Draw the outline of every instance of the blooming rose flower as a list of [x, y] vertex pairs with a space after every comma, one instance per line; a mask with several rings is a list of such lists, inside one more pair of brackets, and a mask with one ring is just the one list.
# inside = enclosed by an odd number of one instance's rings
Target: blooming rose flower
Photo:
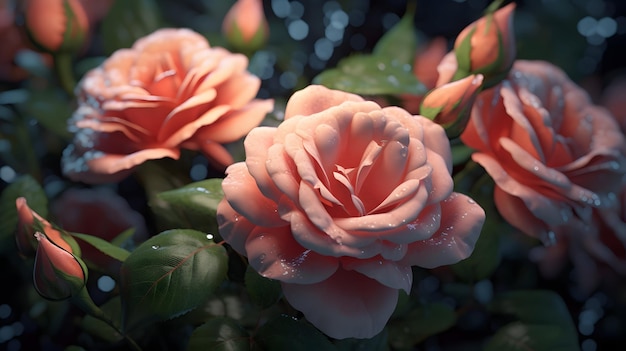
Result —
[[470, 255], [484, 222], [484, 212], [470, 197], [452, 192], [450, 145], [442, 128], [426, 118], [412, 115], [398, 107], [381, 107], [356, 95], [313, 85], [295, 93], [287, 103], [284, 122], [277, 127], [254, 128], [245, 139], [246, 161], [230, 165], [222, 185], [225, 197], [217, 208], [221, 236], [238, 252], [248, 257], [250, 265], [263, 276], [281, 281], [285, 298], [320, 330], [334, 338], [368, 338], [380, 333], [395, 307], [399, 288], [409, 292], [412, 284], [412, 265], [430, 268], [454, 263]]
[[495, 181], [496, 185], [494, 196], [496, 206], [506, 220], [525, 233], [551, 243], [562, 226], [566, 226], [568, 233], [583, 232], [591, 225], [593, 209], [609, 210], [611, 206], [610, 193], [620, 189], [622, 178], [626, 170], [625, 159], [626, 141], [613, 117], [604, 109], [593, 105], [585, 91], [578, 87], [557, 67], [543, 61], [516, 61], [507, 79], [499, 85], [480, 94], [475, 102], [471, 119], [461, 138], [467, 145], [477, 150], [472, 156], [473, 160], [482, 165]]
[[63, 171], [71, 179], [90, 183], [118, 181], [128, 175], [132, 168], [148, 160], [167, 157], [178, 159], [181, 147], [202, 151], [216, 167], [224, 168], [233, 162], [233, 158], [221, 144], [236, 141], [258, 124], [273, 107], [273, 100], [254, 100], [260, 85], [260, 79], [247, 72], [248, 59], [240, 54], [233, 54], [222, 48], [211, 48], [204, 37], [188, 29], [161, 29], [135, 42], [132, 48], [118, 50], [100, 66], [88, 72], [79, 83], [76, 90], [79, 106], [70, 120], [70, 125], [76, 133], [73, 144], [63, 152]]

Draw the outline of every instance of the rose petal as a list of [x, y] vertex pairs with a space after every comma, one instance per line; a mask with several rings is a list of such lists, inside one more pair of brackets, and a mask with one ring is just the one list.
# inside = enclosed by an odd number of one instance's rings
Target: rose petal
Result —
[[282, 283], [283, 291], [286, 298], [293, 307], [302, 312], [309, 321], [328, 336], [338, 339], [349, 338], [370, 338], [381, 332], [389, 319], [396, 305], [398, 296], [397, 290], [385, 286], [357, 272], [340, 269], [329, 278], [317, 284], [298, 284]]
[[330, 94], [330, 89], [320, 85], [310, 85], [305, 88], [294, 93], [289, 99], [286, 106], [285, 115], [285, 120], [298, 115], [302, 115], [306, 116], [323, 111], [329, 108], [336, 106], [345, 101], [355, 101], [359, 102], [364, 101], [360, 96], [346, 92], [334, 91]]
[[237, 140], [249, 133], [252, 129], [260, 124], [268, 113], [272, 111], [274, 104], [273, 100], [253, 100], [241, 109], [230, 111], [210, 125], [198, 129], [192, 138], [200, 142], [207, 139], [217, 143], [229, 143]]
[[217, 212], [217, 220], [219, 227], [220, 236], [237, 252], [242, 255], [246, 255], [246, 251], [245, 244], [249, 235], [253, 231], [256, 226], [234, 210], [229, 204], [225, 197], [218, 205]]
[[395, 289], [402, 289], [409, 295], [412, 286], [413, 274], [411, 267], [403, 264], [379, 257], [373, 257], [369, 259], [355, 259], [346, 257], [341, 260], [343, 268], [347, 270], [353, 270], [375, 280], [388, 287]]
[[258, 272], [265, 277], [290, 283], [307, 284], [317, 283], [326, 279], [336, 272], [340, 262], [335, 258], [321, 255], [312, 250], [303, 248], [300, 244], [293, 239], [289, 225], [280, 227], [266, 228], [257, 226], [250, 234], [246, 242], [246, 251], [250, 265]]
[[428, 240], [418, 241], [409, 245], [409, 249], [401, 264], [414, 265], [426, 268], [434, 268], [439, 266], [453, 264], [470, 256], [479, 237], [485, 218], [485, 211], [470, 198], [462, 194], [454, 193], [441, 203], [441, 225], [439, 231]]
[[74, 145], [70, 145], [63, 151], [62, 164], [63, 173], [75, 181], [82, 181], [94, 184], [99, 183], [115, 182], [119, 181], [127, 176], [133, 167], [143, 163], [148, 160], [157, 159], [168, 157], [177, 160], [180, 154], [178, 150], [163, 148], [147, 149], [138, 151], [127, 155], [109, 154], [105, 154], [101, 152], [88, 151], [81, 154], [77, 153]]
[[280, 218], [277, 211], [277, 204], [264, 196], [259, 190], [254, 180], [249, 173], [245, 163], [239, 162], [228, 167], [226, 171], [227, 176], [222, 183], [222, 187], [225, 197], [233, 209], [253, 223], [258, 226], [271, 227], [283, 226], [286, 224]]

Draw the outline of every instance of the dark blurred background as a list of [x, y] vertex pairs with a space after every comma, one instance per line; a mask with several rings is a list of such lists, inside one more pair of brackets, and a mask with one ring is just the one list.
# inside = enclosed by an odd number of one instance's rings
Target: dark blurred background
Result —
[[[270, 25], [270, 39], [267, 45], [251, 57], [249, 69], [263, 80], [260, 97], [272, 97], [283, 102], [295, 91], [309, 84], [314, 77], [326, 68], [332, 68], [343, 58], [357, 52], [370, 52], [380, 37], [400, 19], [408, 5], [406, 0], [264, 0], [265, 12]], [[599, 101], [603, 90], [614, 78], [626, 74], [626, 0], [518, 0], [514, 23], [518, 48], [518, 58], [547, 60], [563, 68], [572, 79], [587, 89], [595, 101]], [[580, 333], [582, 351], [621, 350], [625, 340], [626, 321], [624, 317], [626, 302], [619, 292], [612, 296], [601, 293], [583, 299], [572, 290], [568, 276], [552, 281], [542, 281], [526, 259], [503, 260], [508, 268], [500, 272], [513, 277], [495, 277], [506, 282], [528, 278], [533, 284], [559, 292], [569, 305]], [[64, 141], [47, 137], [44, 128], [26, 114], [20, 117], [27, 122], [21, 129], [16, 129], [6, 116], [0, 113], [0, 191], [21, 174], [30, 172], [29, 163], [36, 162], [41, 181], [49, 197], [53, 198], [69, 185], [60, 173], [58, 162]], [[417, 0], [415, 26], [422, 44], [435, 37], [444, 36], [451, 46], [457, 34], [467, 25], [481, 16], [490, 2], [486, 0]], [[163, 26], [188, 27], [206, 36], [213, 46], [227, 46], [220, 29], [223, 17], [234, 1], [192, 0], [156, 0], [159, 20]], [[11, 303], [15, 297], [10, 285], [0, 288], [0, 349], [17, 350], [28, 343], [21, 335], [33, 327], [33, 320], [23, 320], [24, 316], [38, 311], [19, 311]], [[0, 112], [19, 114], [25, 110], [6, 103], [34, 83], [14, 82], [0, 82]], [[96, 30], [89, 46], [77, 61], [78, 71], [107, 56], [103, 41]], [[139, 211], [146, 213], [145, 199], [135, 183], [126, 181], [120, 184], [117, 190]], [[4, 138], [17, 130], [28, 134], [32, 142], [26, 145], [18, 145]], [[436, 344], [425, 342], [418, 350], [438, 351], [447, 344], [445, 339]], [[32, 148], [31, 159], [13, 156], [28, 147]], [[464, 350], [450, 340], [445, 350]], [[10, 283], [13, 272], [2, 266], [2, 272]], [[489, 330], [477, 319], [476, 330]], [[10, 343], [20, 338], [23, 343]]]

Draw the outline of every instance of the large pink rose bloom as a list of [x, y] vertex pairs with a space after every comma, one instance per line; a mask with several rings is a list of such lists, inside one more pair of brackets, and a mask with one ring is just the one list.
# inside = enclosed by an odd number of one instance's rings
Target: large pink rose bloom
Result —
[[508, 77], [497, 86], [480, 94], [474, 106], [471, 119], [461, 139], [468, 145], [477, 150], [472, 156], [473, 160], [482, 165], [495, 181], [496, 185], [494, 198], [499, 211], [508, 222], [527, 234], [542, 239], [547, 243], [554, 242], [558, 233], [588, 233], [592, 220], [592, 209], [612, 210], [614, 193], [619, 191], [626, 168], [625, 154], [626, 142], [614, 118], [604, 109], [592, 104], [586, 92], [575, 84], [557, 67], [543, 61], [516, 61]]
[[231, 165], [222, 184], [225, 196], [218, 208], [219, 233], [238, 252], [248, 257], [250, 265], [263, 276], [281, 281], [285, 298], [320, 330], [334, 338], [370, 338], [382, 330], [396, 306], [399, 288], [409, 292], [412, 284], [412, 265], [430, 268], [454, 263], [470, 256], [484, 221], [484, 212], [471, 198], [452, 192], [450, 146], [443, 129], [424, 117], [411, 115], [401, 108], [380, 106], [355, 95], [318, 86], [310, 86], [294, 94], [287, 103], [284, 122], [276, 128], [262, 127], [253, 129], [245, 139], [246, 161]]
[[211, 47], [202, 35], [186, 29], [161, 29], [137, 41], [132, 48], [118, 50], [100, 66], [88, 72], [80, 82], [76, 90], [79, 106], [70, 120], [71, 129], [76, 133], [73, 144], [66, 149], [63, 156], [63, 172], [74, 180], [92, 183], [117, 181], [126, 176], [132, 168], [148, 160], [167, 157], [178, 159], [181, 147], [202, 151], [217, 168], [224, 168], [233, 162], [233, 158], [221, 144], [236, 141], [260, 123], [273, 106], [273, 100], [254, 100], [260, 86], [260, 79], [247, 72], [248, 59], [240, 54], [233, 54], [223, 48]]

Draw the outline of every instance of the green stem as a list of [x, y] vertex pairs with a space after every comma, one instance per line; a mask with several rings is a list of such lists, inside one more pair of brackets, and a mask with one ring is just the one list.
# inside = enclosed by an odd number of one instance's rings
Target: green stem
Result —
[[72, 64], [72, 58], [71, 54], [67, 53], [57, 53], [54, 57], [54, 65], [57, 76], [62, 87], [70, 96], [74, 96], [74, 89], [76, 84], [76, 80], [74, 74]]
[[134, 339], [125, 333], [118, 327], [114, 324], [112, 320], [95, 304], [89, 295], [86, 288], [83, 288], [78, 295], [73, 297], [72, 300], [73, 303], [86, 313], [102, 321], [115, 330], [118, 334], [122, 336], [134, 350], [138, 351], [142, 351], [142, 348], [138, 345]]

